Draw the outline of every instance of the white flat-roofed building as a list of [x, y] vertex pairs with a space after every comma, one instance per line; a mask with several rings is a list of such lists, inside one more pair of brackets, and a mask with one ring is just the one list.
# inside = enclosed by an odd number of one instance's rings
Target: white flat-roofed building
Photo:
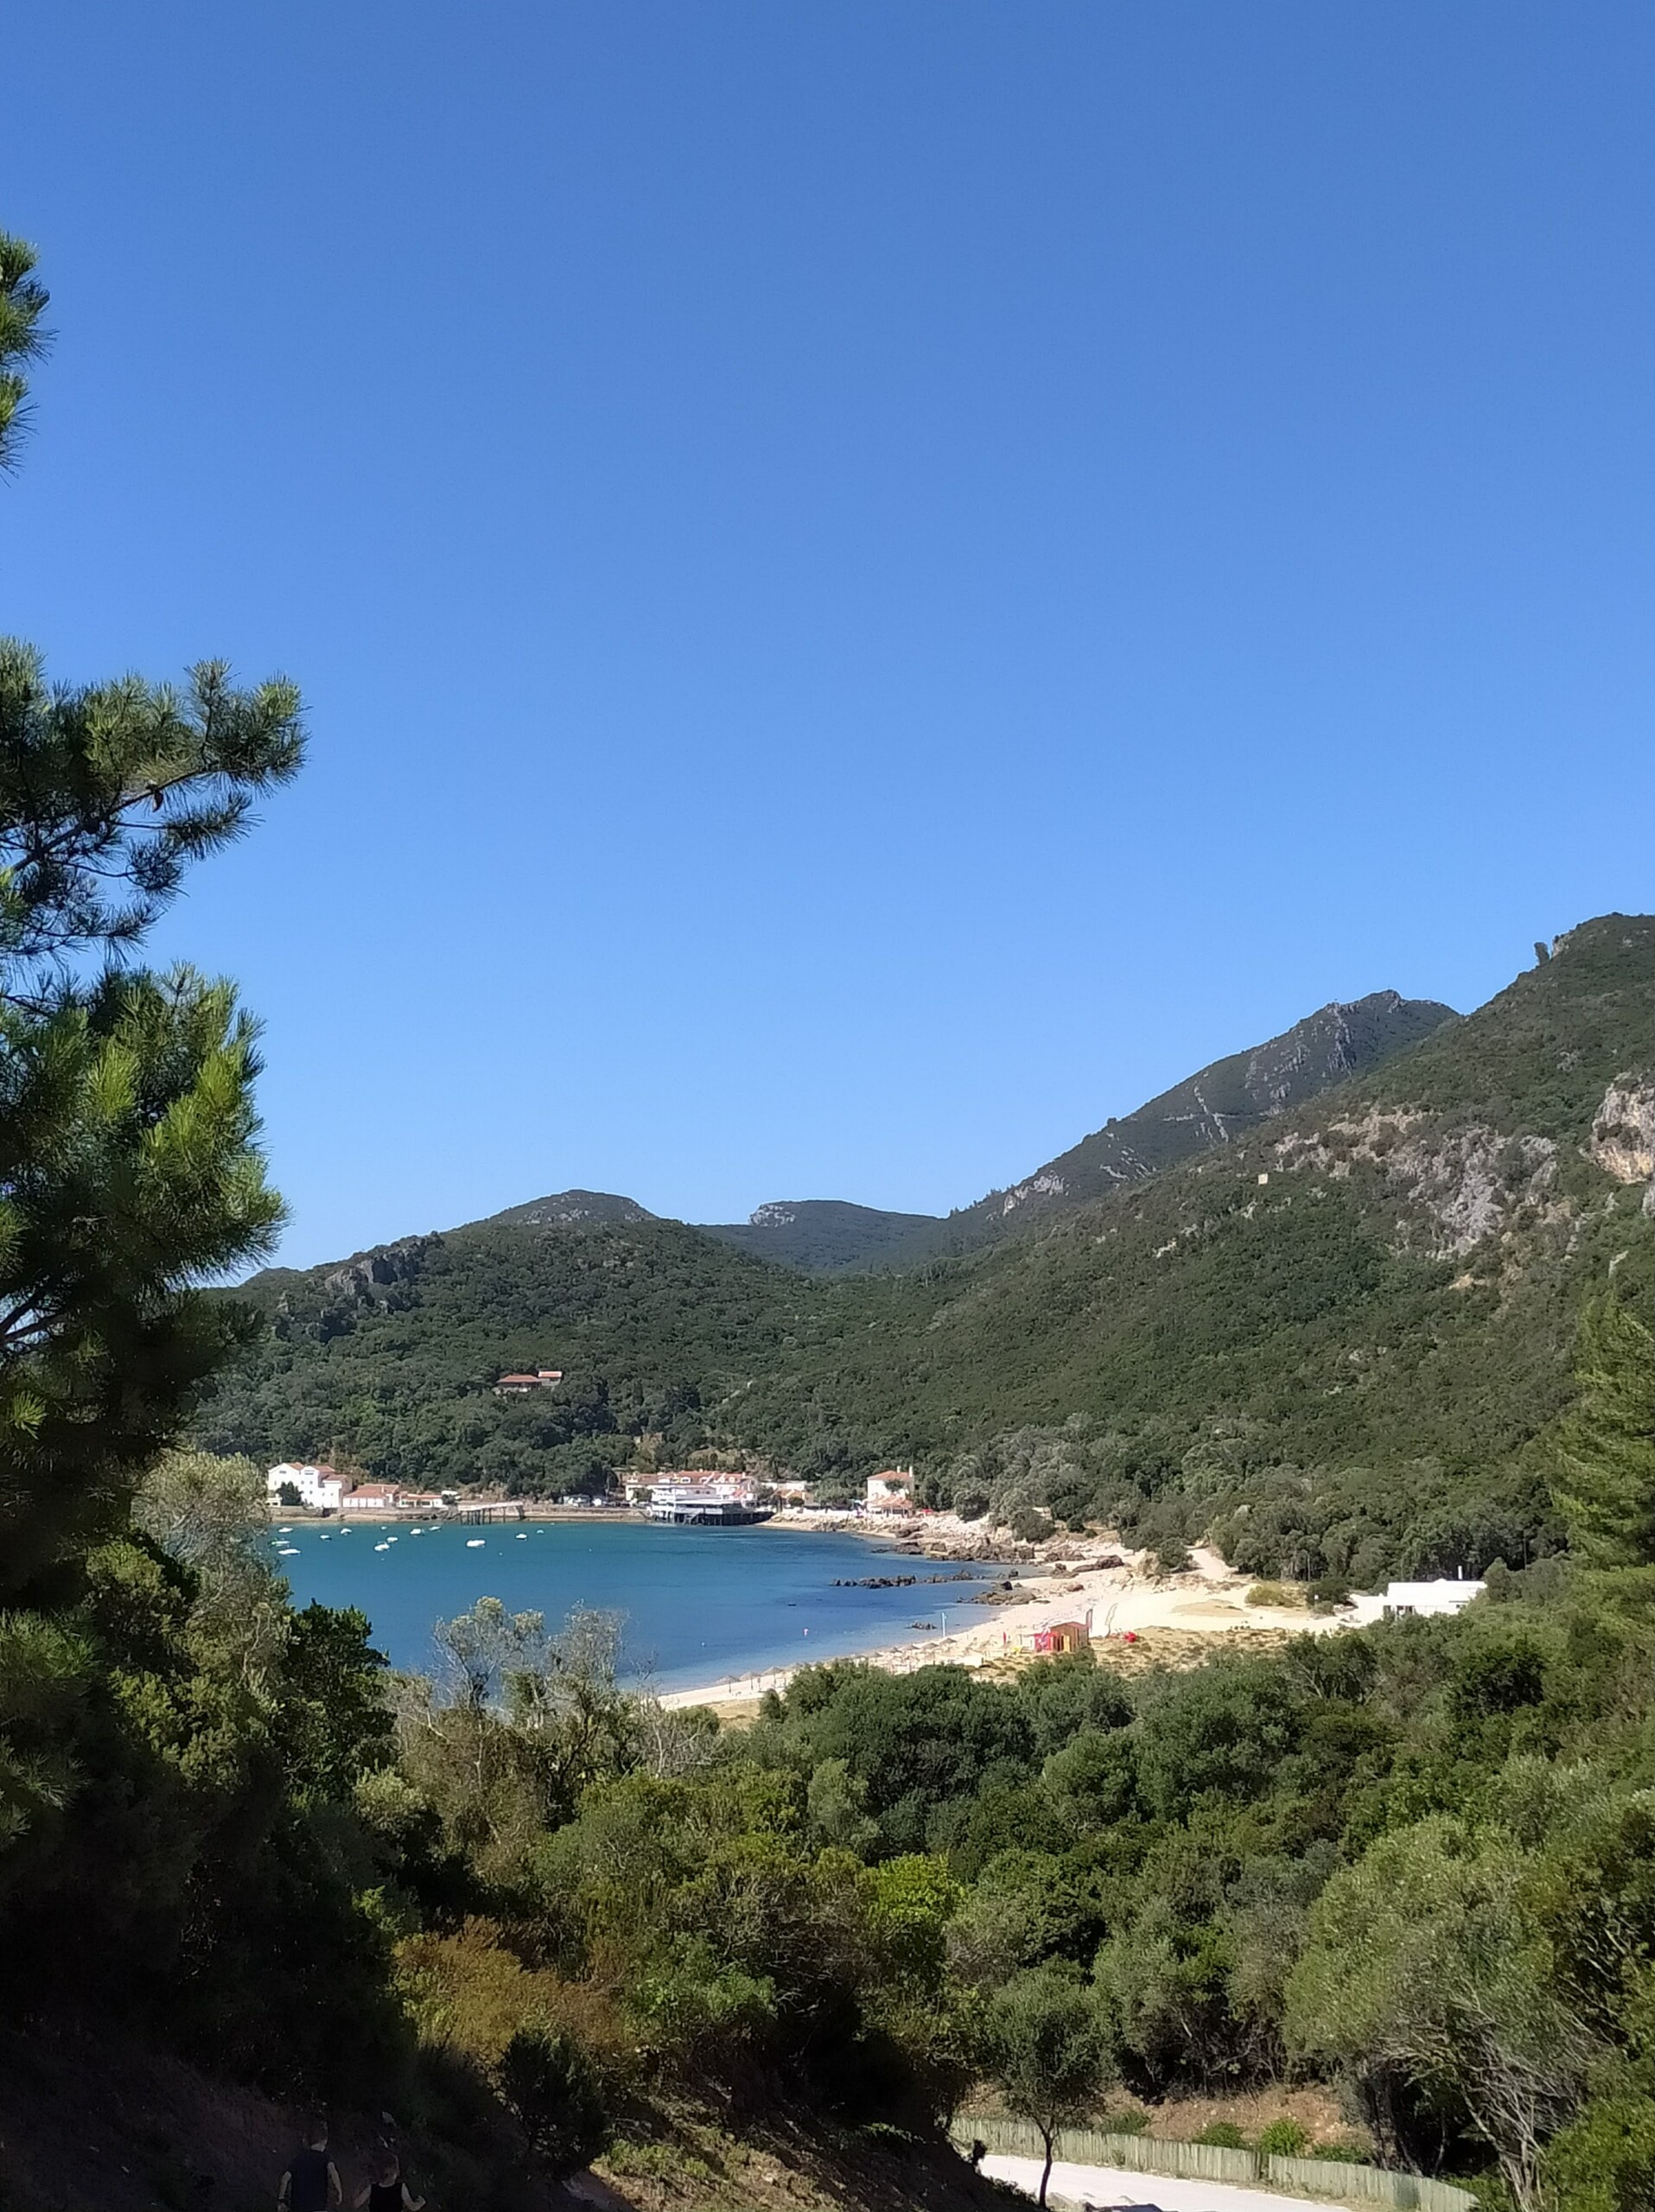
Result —
[[1440, 1616], [1456, 1613], [1483, 1592], [1486, 1586], [1480, 1580], [1442, 1579], [1426, 1582], [1391, 1582], [1383, 1599], [1384, 1611], [1391, 1615]]
[[1385, 1618], [1423, 1618], [1452, 1616], [1484, 1592], [1486, 1586], [1480, 1580], [1444, 1579], [1429, 1581], [1392, 1581], [1382, 1595], [1359, 1594], [1351, 1599], [1349, 1609], [1357, 1625], [1366, 1625]]

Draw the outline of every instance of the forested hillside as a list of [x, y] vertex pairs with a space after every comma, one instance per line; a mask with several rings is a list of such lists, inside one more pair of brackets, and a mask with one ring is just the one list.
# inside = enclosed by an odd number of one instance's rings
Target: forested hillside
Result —
[[882, 1211], [837, 1200], [773, 1201], [758, 1207], [747, 1223], [706, 1225], [703, 1232], [764, 1259], [814, 1274], [901, 1263], [905, 1255], [927, 1249], [946, 1226], [941, 1217]]
[[1542, 1474], [1531, 1447], [1564, 1397], [1574, 1323], [1586, 1294], [1611, 1274], [1646, 1292], [1655, 1276], [1648, 1180], [1655, 1143], [1655, 923], [1611, 916], [1582, 926], [1479, 1013], [1254, 1137], [987, 1255], [882, 1284], [830, 1287], [791, 1354], [742, 1404], [741, 1431], [812, 1471], [857, 1464], [876, 1450], [918, 1459], [936, 1498], [1112, 1518], [1155, 1543], [1212, 1529], [1243, 1564], [1262, 1570], [1372, 1576], [1395, 1567], [1468, 1570], [1550, 1541]]
[[[275, 1270], [248, 1287], [269, 1321], [258, 1345], [209, 1401], [200, 1431], [209, 1447], [266, 1459], [324, 1454], [399, 1479], [425, 1483], [506, 1484], [532, 1493], [602, 1484], [647, 1440], [671, 1462], [705, 1443], [721, 1406], [780, 1355], [794, 1300], [811, 1299], [813, 1287], [682, 1224], [640, 1217], [592, 1225], [497, 1221], [391, 1245], [334, 1268], [296, 1274]], [[556, 1391], [501, 1399], [491, 1387], [500, 1372], [561, 1367], [566, 1378]]]
[[[894, 1457], [919, 1464], [932, 1497], [1008, 1519], [1037, 1507], [1068, 1520], [1105, 1517], [1169, 1549], [1210, 1532], [1257, 1570], [1354, 1576], [1521, 1560], [1554, 1539], [1534, 1442], [1563, 1400], [1574, 1324], [1585, 1293], [1616, 1267], [1628, 1283], [1650, 1281], [1655, 1229], [1644, 1208], [1655, 1105], [1650, 1088], [1655, 1002], [1655, 923], [1613, 916], [1584, 925], [1473, 1017], [1438, 1025], [1414, 1048], [1232, 1142], [983, 1252], [888, 1275], [815, 1281], [760, 1263], [681, 1224], [502, 1220], [389, 1248], [341, 1267], [255, 1282], [271, 1332], [209, 1405], [201, 1433], [214, 1447], [271, 1457], [330, 1451], [395, 1478], [564, 1488], [628, 1461], [663, 1464], [697, 1449], [748, 1452], [832, 1485]], [[529, 1403], [494, 1397], [493, 1375], [520, 1364], [563, 1367], [563, 1389]]]

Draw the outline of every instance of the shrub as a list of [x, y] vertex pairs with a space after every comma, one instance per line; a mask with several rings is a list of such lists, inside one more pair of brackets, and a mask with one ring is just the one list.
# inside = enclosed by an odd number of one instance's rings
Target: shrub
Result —
[[1240, 2127], [1235, 2122], [1220, 2120], [1210, 2124], [1194, 2139], [1203, 2145], [1236, 2149], [1245, 2149], [1246, 2139]]
[[1565, 2212], [1623, 2212], [1623, 2209], [1649, 2203], [1655, 2187], [1655, 2113], [1643, 2096], [1634, 2094], [1602, 2097], [1587, 2104], [1571, 2122], [1554, 2138], [1544, 2156], [1544, 2172], [1552, 2200]]
[[562, 2179], [585, 2165], [604, 2148], [612, 2134], [596, 2067], [586, 2051], [571, 2036], [531, 2026], [514, 2034], [500, 2061], [499, 2077], [501, 2092], [532, 2144], [557, 2179]]
[[1287, 1608], [1295, 1607], [1304, 1603], [1302, 1592], [1296, 1587], [1276, 1581], [1266, 1580], [1255, 1584], [1249, 1591], [1246, 1601], [1250, 1605], [1264, 1607]]
[[1295, 2158], [1305, 2155], [1309, 2139], [1304, 2128], [1296, 2120], [1284, 2117], [1268, 2122], [1258, 2135], [1256, 2148], [1260, 2155]]

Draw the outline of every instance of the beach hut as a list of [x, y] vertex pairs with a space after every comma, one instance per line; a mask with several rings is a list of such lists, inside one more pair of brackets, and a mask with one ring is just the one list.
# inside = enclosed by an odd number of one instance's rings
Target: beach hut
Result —
[[1038, 1656], [1058, 1656], [1090, 1649], [1090, 1629], [1085, 1621], [1068, 1621], [1052, 1624], [1034, 1630], [1033, 1636], [1034, 1649]]

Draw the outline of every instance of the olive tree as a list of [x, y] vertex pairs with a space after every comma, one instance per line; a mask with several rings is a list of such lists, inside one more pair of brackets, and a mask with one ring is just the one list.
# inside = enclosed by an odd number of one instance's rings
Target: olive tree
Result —
[[1059, 2127], [1085, 2117], [1117, 2073], [1098, 2000], [1071, 1967], [1050, 1961], [1019, 1974], [996, 1991], [988, 2001], [983, 2031], [989, 2069], [1011, 2113], [1030, 2121], [1040, 2133], [1045, 2153], [1037, 2202], [1045, 2205]]

